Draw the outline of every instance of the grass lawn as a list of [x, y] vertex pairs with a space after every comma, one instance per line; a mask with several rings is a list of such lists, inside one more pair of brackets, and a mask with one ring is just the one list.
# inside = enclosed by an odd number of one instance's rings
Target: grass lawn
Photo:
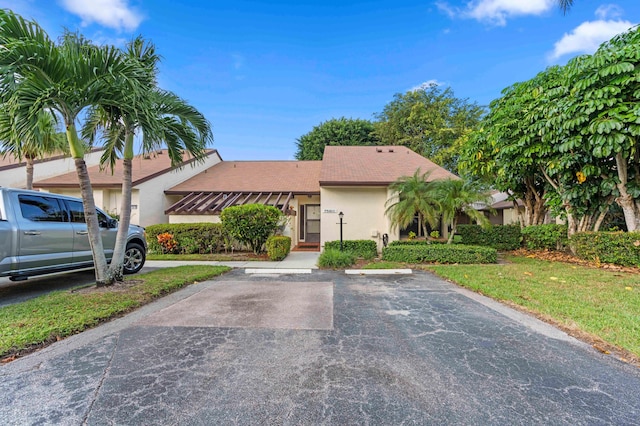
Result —
[[509, 264], [495, 265], [429, 265], [424, 268], [467, 288], [495, 299], [519, 306], [575, 336], [591, 341], [599, 349], [603, 351], [622, 349], [622, 357], [637, 364], [640, 359], [640, 274], [599, 269], [558, 262], [552, 262], [524, 257], [508, 257]]
[[130, 311], [159, 297], [187, 285], [203, 281], [227, 272], [231, 268], [219, 266], [194, 265], [163, 269], [128, 277], [124, 282], [108, 287], [97, 288], [93, 286], [77, 290], [55, 292], [24, 302], [0, 308], [0, 357], [9, 360], [17, 354], [23, 354], [70, 335], [75, 334]]

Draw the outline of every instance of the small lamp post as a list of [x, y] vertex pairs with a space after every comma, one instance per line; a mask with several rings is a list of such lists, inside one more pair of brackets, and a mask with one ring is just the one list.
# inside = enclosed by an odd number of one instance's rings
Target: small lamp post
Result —
[[337, 215], [339, 216], [340, 234], [340, 250], [342, 253], [343, 249], [343, 222], [344, 214], [342, 211]]

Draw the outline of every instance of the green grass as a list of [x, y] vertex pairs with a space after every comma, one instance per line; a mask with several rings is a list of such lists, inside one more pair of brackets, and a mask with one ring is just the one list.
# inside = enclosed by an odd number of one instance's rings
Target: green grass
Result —
[[222, 266], [195, 265], [161, 269], [127, 278], [136, 282], [129, 287], [100, 290], [93, 292], [62, 291], [52, 293], [21, 303], [0, 308], [0, 357], [4, 357], [24, 350], [42, 345], [79, 332], [127, 312], [149, 302], [158, 297], [190, 284], [203, 281], [227, 272], [230, 268]]
[[511, 302], [556, 323], [569, 332], [579, 330], [640, 357], [640, 274], [617, 272], [562, 263], [519, 257], [509, 257], [512, 263], [503, 265], [442, 265], [424, 266], [429, 270], [462, 286], [500, 301]]
[[406, 264], [399, 262], [380, 261], [378, 262], [374, 262], [367, 264], [362, 267], [362, 269], [403, 269], [407, 268]]

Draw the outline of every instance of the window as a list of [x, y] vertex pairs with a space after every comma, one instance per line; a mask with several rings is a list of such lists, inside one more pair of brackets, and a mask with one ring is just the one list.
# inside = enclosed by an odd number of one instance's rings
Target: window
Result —
[[[66, 201], [68, 206], [71, 217], [71, 222], [78, 223], [86, 223], [83, 204], [81, 202], [73, 201]], [[107, 217], [103, 212], [97, 211], [98, 222], [100, 227], [107, 228], [109, 221]]]
[[66, 214], [64, 212], [60, 207], [58, 200], [50, 197], [29, 195], [19, 195], [19, 202], [22, 215], [25, 219], [38, 222], [64, 222]]

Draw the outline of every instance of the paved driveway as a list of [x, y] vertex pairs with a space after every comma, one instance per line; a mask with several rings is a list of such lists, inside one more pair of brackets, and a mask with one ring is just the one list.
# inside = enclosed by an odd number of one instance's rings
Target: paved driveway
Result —
[[214, 281], [192, 286], [123, 318], [54, 345], [42, 351], [0, 367], [0, 424], [186, 424], [190, 425], [241, 424], [640, 424], [640, 371], [600, 353], [539, 322], [459, 289], [426, 273], [400, 277], [347, 276], [339, 272], [316, 271], [311, 275], [249, 276], [237, 270]]

